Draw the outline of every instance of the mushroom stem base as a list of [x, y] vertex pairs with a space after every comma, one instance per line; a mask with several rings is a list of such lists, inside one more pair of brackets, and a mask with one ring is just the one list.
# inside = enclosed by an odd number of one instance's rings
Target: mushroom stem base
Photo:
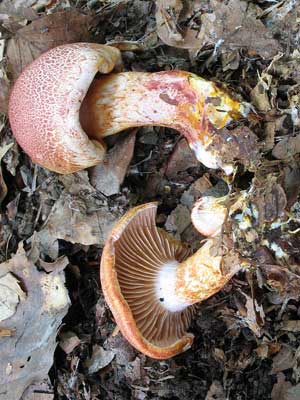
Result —
[[162, 306], [166, 308], [168, 311], [175, 312], [182, 311], [193, 303], [184, 299], [180, 298], [176, 293], [176, 277], [177, 269], [179, 262], [175, 260], [166, 263], [162, 266], [158, 274], [156, 286], [156, 294], [160, 301]]

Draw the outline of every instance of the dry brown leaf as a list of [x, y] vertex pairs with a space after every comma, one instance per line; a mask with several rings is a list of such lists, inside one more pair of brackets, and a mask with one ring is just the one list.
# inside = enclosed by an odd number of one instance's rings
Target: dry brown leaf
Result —
[[196, 158], [185, 139], [180, 139], [176, 145], [168, 161], [166, 169], [165, 174], [169, 179], [175, 178], [178, 174], [178, 173], [186, 170], [189, 168], [198, 166], [199, 162]]
[[247, 167], [248, 167], [258, 161], [260, 156], [259, 151], [258, 138], [247, 126], [242, 127], [237, 127], [231, 130], [224, 128], [219, 130], [217, 135], [215, 135], [213, 142], [210, 144], [209, 149], [212, 149], [218, 153], [224, 163], [233, 163], [237, 161]]
[[203, 195], [211, 188], [212, 188], [212, 185], [209, 179], [209, 175], [208, 174], [204, 174], [203, 176], [198, 179], [192, 184], [190, 186], [182, 195], [180, 201], [181, 204], [186, 206], [191, 210], [196, 200], [200, 198]]
[[[1, 165], [0, 166], [0, 206], [5, 196], [6, 198], [7, 191], [7, 187], [3, 177]], [[9, 150], [13, 145], [15, 143], [11, 143], [9, 144], [4, 146], [0, 148], [0, 162], [1, 164], [2, 159]]]
[[284, 321], [281, 326], [280, 329], [284, 331], [295, 332], [300, 332], [300, 320], [286, 320], [288, 321]]
[[9, 72], [13, 81], [17, 78], [26, 65], [27, 65], [44, 52], [56, 46], [68, 43], [84, 41], [88, 41], [90, 37], [88, 27], [91, 20], [89, 16], [82, 14], [75, 10], [68, 10], [47, 15], [33, 21], [28, 25], [18, 30], [15, 34], [13, 38], [8, 41], [6, 54]]
[[11, 273], [21, 284], [22, 288], [26, 288], [26, 297], [21, 297], [15, 313], [9, 318], [1, 322], [1, 331], [14, 329], [13, 334], [7, 337], [1, 337], [0, 344], [1, 361], [0, 366], [0, 400], [20, 399], [24, 391], [31, 383], [41, 381], [46, 377], [53, 362], [53, 356], [56, 345], [56, 334], [69, 305], [69, 299], [63, 273], [55, 274], [48, 274], [38, 270], [34, 264], [30, 261], [25, 252], [21, 243], [17, 253], [8, 261], [0, 264], [0, 273], [1, 279]]
[[261, 328], [264, 326], [265, 318], [263, 307], [259, 305], [256, 299], [249, 296], [245, 293], [240, 290], [240, 293], [246, 298], [245, 309], [244, 311], [239, 302], [237, 304], [239, 308], [239, 312], [241, 316], [242, 323], [249, 327], [256, 336], [260, 337], [262, 333]]
[[97, 345], [94, 345], [91, 357], [84, 362], [84, 366], [89, 369], [88, 370], [89, 375], [90, 374], [94, 373], [110, 364], [113, 359], [115, 356], [114, 352], [109, 350], [104, 350], [101, 346]]
[[259, 344], [255, 351], [260, 358], [263, 359], [270, 357], [270, 356], [275, 354], [278, 353], [281, 348], [281, 344], [277, 342], [261, 342], [263, 343]]
[[298, 384], [294, 386], [292, 386], [291, 382], [285, 380], [285, 376], [281, 371], [277, 376], [277, 382], [273, 387], [271, 395], [271, 399], [274, 400], [299, 400], [300, 396], [300, 384]]
[[284, 345], [279, 352], [273, 359], [271, 374], [277, 374], [277, 373], [294, 367], [295, 363], [294, 353], [292, 349], [288, 345]]
[[66, 354], [68, 354], [72, 352], [81, 342], [77, 335], [73, 332], [72, 331], [68, 331], [66, 332], [60, 333], [59, 338], [59, 345]]
[[113, 149], [108, 153], [104, 162], [95, 166], [96, 167], [91, 168], [89, 172], [91, 183], [96, 189], [107, 196], [110, 196], [118, 193], [126, 175], [128, 167], [133, 156], [136, 134], [137, 130], [135, 130], [124, 139], [117, 142]]
[[226, 395], [224, 391], [224, 389], [222, 385], [219, 381], [214, 380], [211, 385], [206, 395], [205, 400], [224, 400], [226, 399]]
[[[203, 33], [190, 27], [184, 29], [179, 26], [180, 17], [184, 18], [185, 17], [180, 15], [183, 10], [183, 2], [180, 0], [156, 0], [156, 17], [157, 31], [158, 35], [162, 41], [170, 46], [189, 49], [200, 49], [204, 43]], [[194, 2], [195, 6], [197, 7], [197, 2]]]
[[180, 239], [180, 234], [184, 232], [184, 230], [188, 227], [191, 222], [190, 214], [190, 210], [185, 206], [179, 204], [171, 213], [168, 217], [166, 222], [165, 225], [166, 230], [171, 233], [177, 238]]
[[33, 7], [37, 8], [41, 8], [47, 5], [51, 0], [2, 0], [0, 6], [0, 21], [6, 22], [9, 21], [9, 23], [14, 22], [22, 22], [26, 19], [33, 18], [37, 18], [38, 16], [37, 12], [35, 11]]
[[[185, 15], [185, 8], [191, 8], [190, 3], [179, 0], [157, 0], [156, 18], [158, 34], [162, 41], [168, 45], [183, 48], [200, 50], [204, 45], [214, 45], [217, 51], [220, 47], [223, 51], [230, 50], [243, 49], [247, 50], [250, 55], [259, 55], [264, 58], [270, 58], [275, 56], [281, 49], [279, 44], [272, 36], [268, 30], [260, 20], [256, 17], [246, 1], [234, 0], [230, 0], [226, 3], [219, 0], [211, 0], [210, 5], [213, 12], [205, 12], [204, 5], [197, 2], [194, 3], [193, 11], [189, 10], [190, 15]], [[195, 18], [190, 18], [194, 15], [198, 16], [202, 10], [201, 23], [195, 26]], [[186, 24], [179, 24], [190, 19], [190, 23], [186, 28]]]
[[62, 239], [74, 243], [79, 243], [85, 245], [91, 245], [96, 244], [100, 246], [104, 245], [107, 236], [113, 225], [120, 216], [118, 212], [111, 212], [108, 206], [107, 200], [102, 196], [90, 185], [86, 170], [76, 174], [63, 175], [59, 177], [66, 188], [55, 203], [52, 209], [45, 227], [37, 234], [41, 244], [44, 248], [50, 241], [53, 246], [57, 239]]
[[212, 14], [207, 13], [202, 16], [202, 25], [201, 32], [203, 29], [206, 42], [210, 44], [214, 44], [222, 47], [222, 49], [246, 49], [250, 55], [259, 55], [264, 58], [269, 58], [273, 57], [279, 52], [281, 48], [279, 44], [272, 36], [262, 22], [253, 15], [252, 11], [247, 2], [238, 0], [229, 0], [227, 4], [219, 0], [210, 0], [213, 10]]
[[258, 111], [265, 112], [269, 111], [271, 108], [271, 106], [268, 95], [268, 92], [272, 77], [269, 74], [265, 73], [260, 77], [259, 81], [255, 87], [250, 91], [251, 104], [253, 104]]
[[52, 272], [57, 273], [58, 273], [64, 270], [65, 268], [69, 263], [68, 257], [62, 256], [58, 258], [53, 262], [47, 262], [43, 261], [45, 260], [39, 259], [38, 264], [48, 273]]
[[288, 381], [285, 380], [285, 375], [281, 372], [277, 374], [277, 382], [278, 383], [274, 384], [271, 395], [271, 399], [274, 400], [283, 400], [286, 398], [284, 397], [288, 389], [292, 388], [292, 384]]
[[8, 108], [9, 91], [10, 85], [9, 81], [7, 79], [3, 78], [0, 77], [0, 113], [7, 114]]
[[283, 131], [283, 123], [286, 118], [286, 116], [284, 115], [279, 117], [274, 120], [266, 122], [264, 126], [265, 133], [264, 136], [264, 142], [262, 143], [263, 147], [262, 150], [265, 152], [272, 150], [274, 146], [275, 142], [275, 138], [276, 132]]
[[300, 134], [298, 134], [298, 135], [282, 139], [281, 141], [277, 143], [272, 152], [272, 155], [276, 158], [282, 160], [290, 160], [298, 153], [300, 153]]
[[293, 299], [297, 300], [300, 295], [300, 277], [292, 272], [278, 265], [274, 265], [263, 263], [260, 267], [267, 281], [267, 284], [278, 292], [277, 293], [279, 303], [286, 303], [290, 300]]

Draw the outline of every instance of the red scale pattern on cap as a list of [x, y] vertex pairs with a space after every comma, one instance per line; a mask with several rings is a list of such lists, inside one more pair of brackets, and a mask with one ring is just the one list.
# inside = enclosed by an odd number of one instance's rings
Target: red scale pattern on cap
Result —
[[63, 173], [69, 173], [99, 163], [103, 156], [103, 150], [95, 146], [89, 139], [81, 127], [79, 120], [79, 111], [80, 105], [94, 77], [98, 70], [105, 73], [110, 72], [120, 57], [119, 50], [107, 46], [85, 43], [77, 43], [57, 47], [43, 54], [26, 68], [15, 83], [10, 97], [9, 108], [9, 117], [12, 130], [17, 141], [26, 153], [37, 163], [52, 170]]

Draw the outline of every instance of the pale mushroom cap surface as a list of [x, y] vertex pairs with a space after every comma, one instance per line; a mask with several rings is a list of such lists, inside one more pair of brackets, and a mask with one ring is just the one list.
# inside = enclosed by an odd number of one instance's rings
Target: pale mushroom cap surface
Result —
[[57, 172], [64, 173], [71, 173], [99, 163], [103, 158], [105, 147], [99, 142], [91, 141], [82, 128], [79, 119], [79, 110], [83, 99], [95, 75], [98, 71], [102, 73], [109, 73], [120, 60], [120, 53], [118, 49], [103, 45], [88, 43], [75, 43], [56, 47], [43, 54], [27, 66], [15, 83], [10, 96], [9, 107], [9, 119], [13, 133], [18, 143], [33, 161]]
[[208, 237], [213, 236], [220, 233], [222, 226], [224, 223], [228, 212], [226, 207], [221, 203], [219, 199], [211, 196], [204, 196], [197, 200], [194, 205], [192, 209], [191, 215], [191, 219], [194, 226], [201, 234]]

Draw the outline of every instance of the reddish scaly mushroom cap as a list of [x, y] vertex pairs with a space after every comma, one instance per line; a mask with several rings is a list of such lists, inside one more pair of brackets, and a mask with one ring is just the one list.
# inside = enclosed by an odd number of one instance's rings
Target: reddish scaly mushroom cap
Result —
[[18, 143], [33, 161], [57, 172], [64, 173], [71, 173], [99, 163], [103, 158], [105, 147], [100, 141], [91, 141], [82, 128], [79, 119], [79, 109], [89, 87], [97, 72], [109, 73], [120, 59], [120, 53], [118, 49], [103, 45], [88, 43], [77, 43], [59, 46], [48, 51], [35, 60], [25, 69], [17, 80], [11, 93], [9, 104], [9, 119], [13, 133]]

